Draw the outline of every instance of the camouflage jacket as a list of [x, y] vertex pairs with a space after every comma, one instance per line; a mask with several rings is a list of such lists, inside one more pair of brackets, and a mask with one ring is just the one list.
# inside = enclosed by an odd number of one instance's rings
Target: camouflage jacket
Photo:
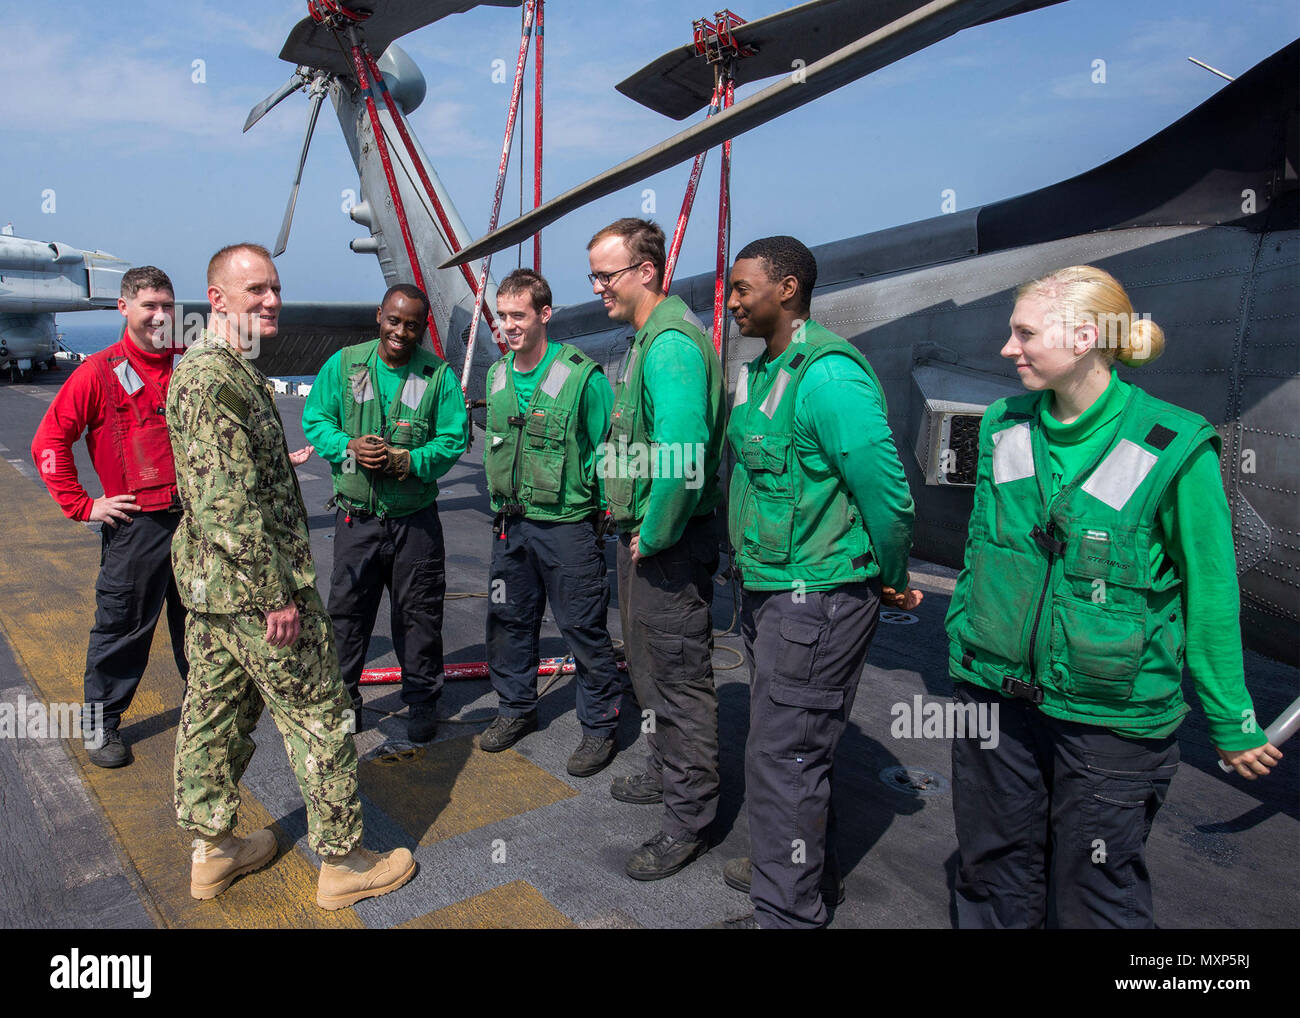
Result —
[[167, 398], [166, 415], [176, 467], [178, 493], [185, 513], [171, 543], [175, 578], [183, 604], [192, 611], [217, 614], [276, 610], [288, 604], [295, 592], [314, 585], [315, 577], [305, 508], [269, 383], [253, 364], [212, 333], [206, 332], [176, 364]]

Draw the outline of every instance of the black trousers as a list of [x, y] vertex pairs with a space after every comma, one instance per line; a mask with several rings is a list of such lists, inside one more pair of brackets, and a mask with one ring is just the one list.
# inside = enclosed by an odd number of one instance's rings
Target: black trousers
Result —
[[642, 730], [646, 732], [649, 773], [661, 779], [664, 799], [663, 831], [674, 838], [699, 837], [715, 817], [719, 792], [717, 698], [712, 667], [712, 619], [713, 575], [720, 561], [713, 513], [692, 519], [677, 544], [632, 566], [629, 534], [620, 534], [617, 560], [620, 610], [629, 673], [643, 716]]
[[540, 630], [547, 603], [577, 667], [577, 715], [584, 732], [603, 737], [613, 736], [624, 691], [606, 624], [610, 597], [603, 549], [598, 548], [591, 519], [564, 523], [533, 521], [520, 516], [508, 517], [503, 537], [493, 531], [486, 638], [490, 679], [500, 701], [499, 712], [504, 717], [519, 717], [536, 710]]
[[1163, 802], [1180, 759], [1176, 737], [1143, 740], [1120, 737], [1104, 727], [1072, 723], [1048, 717], [1029, 704], [965, 682], [956, 683], [956, 702], [997, 707], [997, 747], [982, 749], [977, 737], [952, 740], [953, 800], [959, 855], [955, 892], [959, 928], [1151, 928], [1153, 924], [1151, 885], [1144, 852], [1151, 825]]
[[742, 631], [752, 671], [749, 735], [745, 753], [746, 799], [750, 827], [752, 873], [751, 896], [758, 924], [764, 928], [819, 928], [829, 919], [820, 890], [824, 868], [838, 882], [832, 797], [834, 756], [851, 712], [867, 651], [877, 626], [880, 603], [880, 582], [868, 581], [821, 591], [743, 591]]
[[392, 642], [402, 671], [401, 700], [408, 706], [431, 704], [439, 697], [444, 679], [442, 628], [444, 597], [446, 588], [444, 540], [435, 503], [407, 516], [382, 518], [338, 509], [336, 517], [335, 542], [329, 603], [341, 673], [354, 710], [359, 710], [362, 702], [359, 684], [383, 589], [390, 593]]
[[175, 585], [170, 556], [172, 536], [180, 520], [180, 513], [163, 510], [133, 514], [129, 522], [102, 526], [100, 571], [96, 583], [96, 611], [88, 645], [83, 689], [89, 724], [102, 708], [102, 726], [108, 730], [116, 729], [130, 704], [147, 664], [156, 625], [165, 606], [175, 665], [184, 681], [189, 673], [184, 647], [185, 610]]

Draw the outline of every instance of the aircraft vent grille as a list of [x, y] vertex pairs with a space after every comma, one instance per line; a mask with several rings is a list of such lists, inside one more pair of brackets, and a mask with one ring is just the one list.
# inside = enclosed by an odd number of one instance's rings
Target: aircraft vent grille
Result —
[[912, 372], [914, 453], [927, 485], [965, 487], [973, 487], [976, 479], [979, 429], [984, 411], [999, 398], [1015, 394], [1021, 388], [1006, 379], [947, 364], [916, 364]]

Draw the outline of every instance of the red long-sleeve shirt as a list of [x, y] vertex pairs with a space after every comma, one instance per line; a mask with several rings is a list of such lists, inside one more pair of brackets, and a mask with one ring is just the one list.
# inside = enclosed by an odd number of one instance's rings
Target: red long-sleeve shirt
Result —
[[[120, 341], [88, 358], [73, 372], [56, 395], [37, 430], [30, 452], [44, 482], [66, 516], [83, 522], [89, 519], [94, 500], [78, 479], [72, 449], [83, 433], [96, 472], [106, 496], [131, 493], [125, 464], [113, 432], [111, 414], [118, 402], [128, 399], [150, 400], [156, 389], [164, 402], [172, 372], [174, 352], [170, 349], [158, 352], [142, 350], [124, 331]], [[137, 505], [144, 511], [168, 508], [177, 499], [169, 448], [166, 463], [156, 465], [169, 482], [137, 492]], [[107, 393], [95, 360], [124, 357], [145, 385], [131, 397], [112, 371], [108, 373], [112, 388]]]

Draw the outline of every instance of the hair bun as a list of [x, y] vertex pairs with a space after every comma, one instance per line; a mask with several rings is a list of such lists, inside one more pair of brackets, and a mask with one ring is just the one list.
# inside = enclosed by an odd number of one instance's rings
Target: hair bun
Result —
[[1155, 360], [1164, 352], [1165, 336], [1161, 327], [1149, 318], [1141, 317], [1132, 321], [1128, 334], [1128, 344], [1116, 350], [1116, 359], [1127, 366], [1141, 367]]

